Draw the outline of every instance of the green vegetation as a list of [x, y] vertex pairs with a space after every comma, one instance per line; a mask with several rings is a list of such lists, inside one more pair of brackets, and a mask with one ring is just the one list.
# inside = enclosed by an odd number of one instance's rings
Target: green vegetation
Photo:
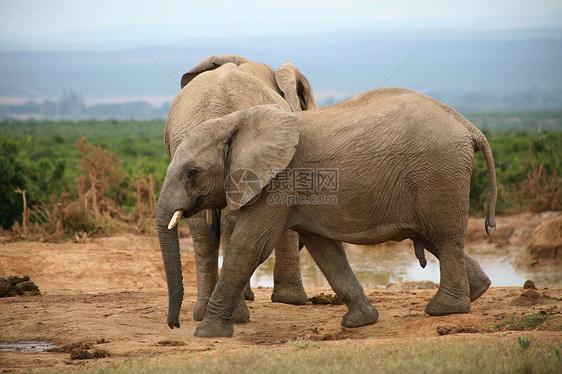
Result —
[[150, 173], [154, 174], [156, 180], [163, 180], [168, 165], [168, 161], [164, 148], [163, 135], [165, 122], [161, 120], [144, 121], [90, 120], [76, 122], [63, 120], [64, 121], [0, 121], [0, 137], [10, 136], [24, 143], [23, 151], [28, 158], [34, 162], [44, 159], [55, 161], [63, 161], [66, 166], [65, 179], [70, 186], [78, 174], [78, 164], [80, 153], [76, 146], [78, 139], [86, 137], [90, 143], [115, 153], [122, 162], [125, 172], [130, 175]]
[[289, 343], [276, 348], [249, 350], [233, 354], [210, 357], [202, 354], [178, 355], [175, 359], [157, 363], [148, 359], [134, 359], [118, 364], [102, 364], [84, 371], [100, 373], [243, 373], [424, 373], [557, 373], [562, 367], [559, 343], [536, 338], [530, 340], [526, 338], [520, 339], [514, 337], [508, 339], [486, 338], [430, 339], [402, 342], [395, 342], [391, 340], [369, 345], [349, 344], [338, 346], [329, 345], [322, 342], [307, 347], [299, 346]]
[[528, 331], [535, 330], [562, 331], [562, 316], [558, 315], [551, 315], [539, 312], [522, 316], [513, 316], [504, 319], [493, 326], [493, 330], [498, 331]]
[[[0, 167], [1, 173], [0, 186], [2, 209], [0, 213], [0, 226], [8, 230], [17, 221], [16, 236], [58, 240], [64, 236], [78, 233], [97, 234], [108, 233], [111, 227], [119, 226], [119, 221], [133, 222], [141, 231], [146, 231], [150, 224], [146, 219], [148, 207], [154, 205], [154, 192], [159, 191], [167, 168], [168, 162], [163, 143], [164, 121], [88, 121], [74, 122], [68, 121], [50, 122], [26, 121], [18, 122], [8, 121], [0, 122]], [[27, 218], [21, 218], [24, 212], [21, 194], [15, 192], [17, 188], [25, 192], [28, 211]]]
[[25, 150], [30, 142], [28, 138], [20, 141], [9, 137], [0, 136], [0, 204], [1, 208], [0, 215], [0, 227], [9, 228], [17, 218], [21, 217], [23, 210], [22, 196], [18, 191], [26, 190], [26, 202], [30, 207], [47, 200], [50, 193], [57, 193], [62, 190], [61, 185], [66, 165], [63, 160], [57, 159], [41, 158], [33, 161], [26, 155]]
[[[14, 192], [18, 188], [26, 191], [27, 206], [32, 209], [54, 203], [64, 195], [69, 202], [81, 197], [78, 182], [86, 171], [82, 165], [85, 156], [77, 147], [79, 139], [86, 137], [90, 143], [114, 154], [120, 161], [116, 167], [122, 168], [123, 176], [120, 181], [103, 192], [107, 198], [122, 208], [119, 214], [127, 214], [136, 207], [135, 185], [141, 180], [154, 185], [154, 193], [158, 193], [166, 173], [168, 162], [163, 143], [164, 120], [142, 121], [90, 120], [82, 121], [0, 121], [0, 196], [2, 207], [0, 214], [0, 225], [9, 230], [15, 221], [22, 222], [23, 203], [21, 194]], [[562, 133], [562, 111], [545, 111], [541, 112], [485, 113], [474, 114], [466, 116], [485, 133], [494, 153], [499, 194], [497, 213], [507, 213], [520, 210], [532, 210], [536, 211], [562, 209]], [[485, 214], [489, 200], [489, 189], [486, 165], [481, 154], [475, 155], [475, 163], [471, 186], [470, 210], [472, 215], [479, 216]], [[87, 232], [97, 225], [87, 225], [81, 228]], [[36, 215], [30, 214], [30, 220], [38, 219]], [[119, 215], [112, 211], [113, 218]]]
[[[483, 131], [487, 138], [493, 151], [498, 185], [498, 202], [496, 208], [497, 213], [508, 213], [521, 210], [541, 211], [562, 209], [562, 111], [547, 111], [543, 112], [492, 113], [467, 115], [467, 118]], [[476, 153], [471, 186], [470, 211], [472, 215], [481, 215], [485, 213], [490, 198], [486, 164], [481, 153]]]

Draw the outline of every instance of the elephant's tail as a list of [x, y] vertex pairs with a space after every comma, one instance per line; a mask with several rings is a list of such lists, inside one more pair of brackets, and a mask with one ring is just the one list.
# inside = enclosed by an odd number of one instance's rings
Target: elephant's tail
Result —
[[485, 228], [487, 233], [489, 234], [489, 228], [496, 229], [495, 214], [495, 209], [497, 198], [497, 187], [495, 169], [494, 160], [490, 146], [485, 136], [481, 131], [477, 130], [475, 137], [476, 150], [482, 151], [487, 165], [489, 182], [490, 184], [490, 199], [488, 211], [485, 221]]

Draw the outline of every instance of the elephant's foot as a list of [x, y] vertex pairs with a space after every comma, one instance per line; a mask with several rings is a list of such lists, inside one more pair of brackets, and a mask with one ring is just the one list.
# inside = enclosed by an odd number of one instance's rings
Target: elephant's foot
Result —
[[425, 313], [434, 316], [438, 316], [461, 313], [466, 313], [470, 312], [471, 305], [470, 303], [470, 299], [468, 295], [460, 297], [458, 296], [452, 296], [445, 293], [439, 290], [436, 294], [430, 301], [427, 305], [425, 309]]
[[241, 298], [236, 305], [231, 317], [231, 321], [235, 323], [245, 323], [249, 321], [250, 317], [250, 312], [243, 298]]
[[341, 324], [346, 327], [352, 328], [357, 327], [373, 324], [378, 320], [378, 311], [370, 304], [364, 304], [360, 306], [356, 306], [352, 308], [346, 313], [342, 319]]
[[470, 300], [471, 302], [475, 300], [479, 297], [486, 292], [486, 291], [490, 286], [491, 282], [489, 278], [488, 278], [485, 274], [483, 278], [479, 278], [473, 279], [469, 277], [470, 296]]
[[244, 290], [244, 299], [247, 300], [254, 301], [255, 299], [255, 297], [250, 285], [250, 282], [248, 282], [245, 287]]
[[205, 337], [209, 338], [220, 337], [232, 337], [234, 330], [234, 328], [231, 322], [226, 320], [220, 319], [204, 319], [199, 325], [194, 332], [194, 336], [199, 337]]
[[473, 258], [467, 254], [465, 254], [465, 261], [470, 291], [470, 298], [471, 302], [475, 300], [483, 294], [490, 287], [491, 281], [483, 271], [479, 264]]
[[195, 307], [193, 311], [193, 317], [195, 321], [202, 321], [204, 318], [207, 310], [207, 306], [208, 300], [202, 300], [198, 299]]
[[300, 287], [294, 287], [290, 288], [286, 287], [275, 287], [271, 297], [272, 302], [278, 302], [287, 304], [298, 305], [303, 305], [307, 303], [308, 297], [302, 286]]

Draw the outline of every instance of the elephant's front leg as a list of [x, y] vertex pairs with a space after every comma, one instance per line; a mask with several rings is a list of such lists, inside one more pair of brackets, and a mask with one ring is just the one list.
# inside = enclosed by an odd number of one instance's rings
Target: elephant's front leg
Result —
[[199, 213], [187, 220], [193, 239], [196, 264], [197, 286], [197, 302], [193, 312], [193, 316], [196, 321], [200, 321], [204, 318], [206, 311], [208, 302], [215, 287], [218, 277], [218, 261], [219, 247], [217, 241], [213, 241], [209, 233], [205, 216], [205, 211]]
[[231, 317], [246, 284], [255, 270], [271, 253], [282, 233], [285, 223], [280, 217], [257, 215], [252, 216], [251, 211], [243, 217], [238, 215], [232, 236], [226, 250], [222, 269], [217, 284], [207, 305], [207, 311], [203, 320], [196, 329], [194, 335], [200, 337], [230, 337], [233, 333], [233, 328]]
[[341, 242], [319, 236], [315, 234], [302, 234], [301, 232], [300, 237], [303, 242], [317, 264], [338, 296], [342, 299], [349, 309], [348, 313], [344, 315], [341, 324], [346, 327], [359, 327], [375, 323], [378, 318], [378, 312], [372, 305], [367, 298], [362, 288], [353, 273], [346, 256], [343, 246]]
[[[226, 253], [229, 249], [229, 244], [235, 226], [236, 218], [238, 214], [238, 211], [233, 211], [227, 207], [222, 211], [221, 224], [221, 241], [223, 249], [223, 256], [226, 257]], [[253, 295], [250, 286], [250, 282], [248, 281], [243, 292], [239, 297], [235, 308], [231, 317], [232, 322], [239, 323], [249, 322], [250, 317], [250, 312], [245, 302], [246, 295], [247, 291]], [[252, 296], [251, 300], [253, 300]]]
[[296, 232], [289, 230], [284, 233], [275, 247], [274, 284], [274, 290], [271, 298], [273, 302], [278, 302], [296, 305], [304, 305], [309, 300], [303, 286], [300, 269], [299, 237]]

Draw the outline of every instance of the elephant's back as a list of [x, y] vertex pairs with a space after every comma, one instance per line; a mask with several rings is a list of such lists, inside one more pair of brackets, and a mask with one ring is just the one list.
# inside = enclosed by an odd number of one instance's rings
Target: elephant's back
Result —
[[409, 146], [423, 142], [443, 144], [462, 138], [472, 142], [471, 135], [479, 131], [465, 118], [452, 108], [441, 102], [430, 97], [409, 89], [394, 87], [389, 87], [368, 91], [344, 102], [300, 113], [301, 132], [305, 138], [309, 135], [317, 141], [318, 137], [322, 138], [320, 142], [339, 142], [339, 146], [343, 146], [347, 143], [359, 143], [366, 142], [373, 146], [383, 147], [387, 144], [392, 144], [396, 141]]
[[459, 169], [469, 176], [472, 170], [474, 146], [473, 135], [467, 130], [464, 117], [440, 102], [411, 90], [399, 88], [384, 88], [367, 92], [345, 102], [297, 114], [300, 120], [300, 140], [295, 157], [297, 167], [313, 163], [316, 167], [337, 168], [357, 182], [364, 175], [369, 175], [385, 170], [402, 170], [401, 178], [407, 175], [413, 176], [422, 174], [442, 175], [443, 170]]

